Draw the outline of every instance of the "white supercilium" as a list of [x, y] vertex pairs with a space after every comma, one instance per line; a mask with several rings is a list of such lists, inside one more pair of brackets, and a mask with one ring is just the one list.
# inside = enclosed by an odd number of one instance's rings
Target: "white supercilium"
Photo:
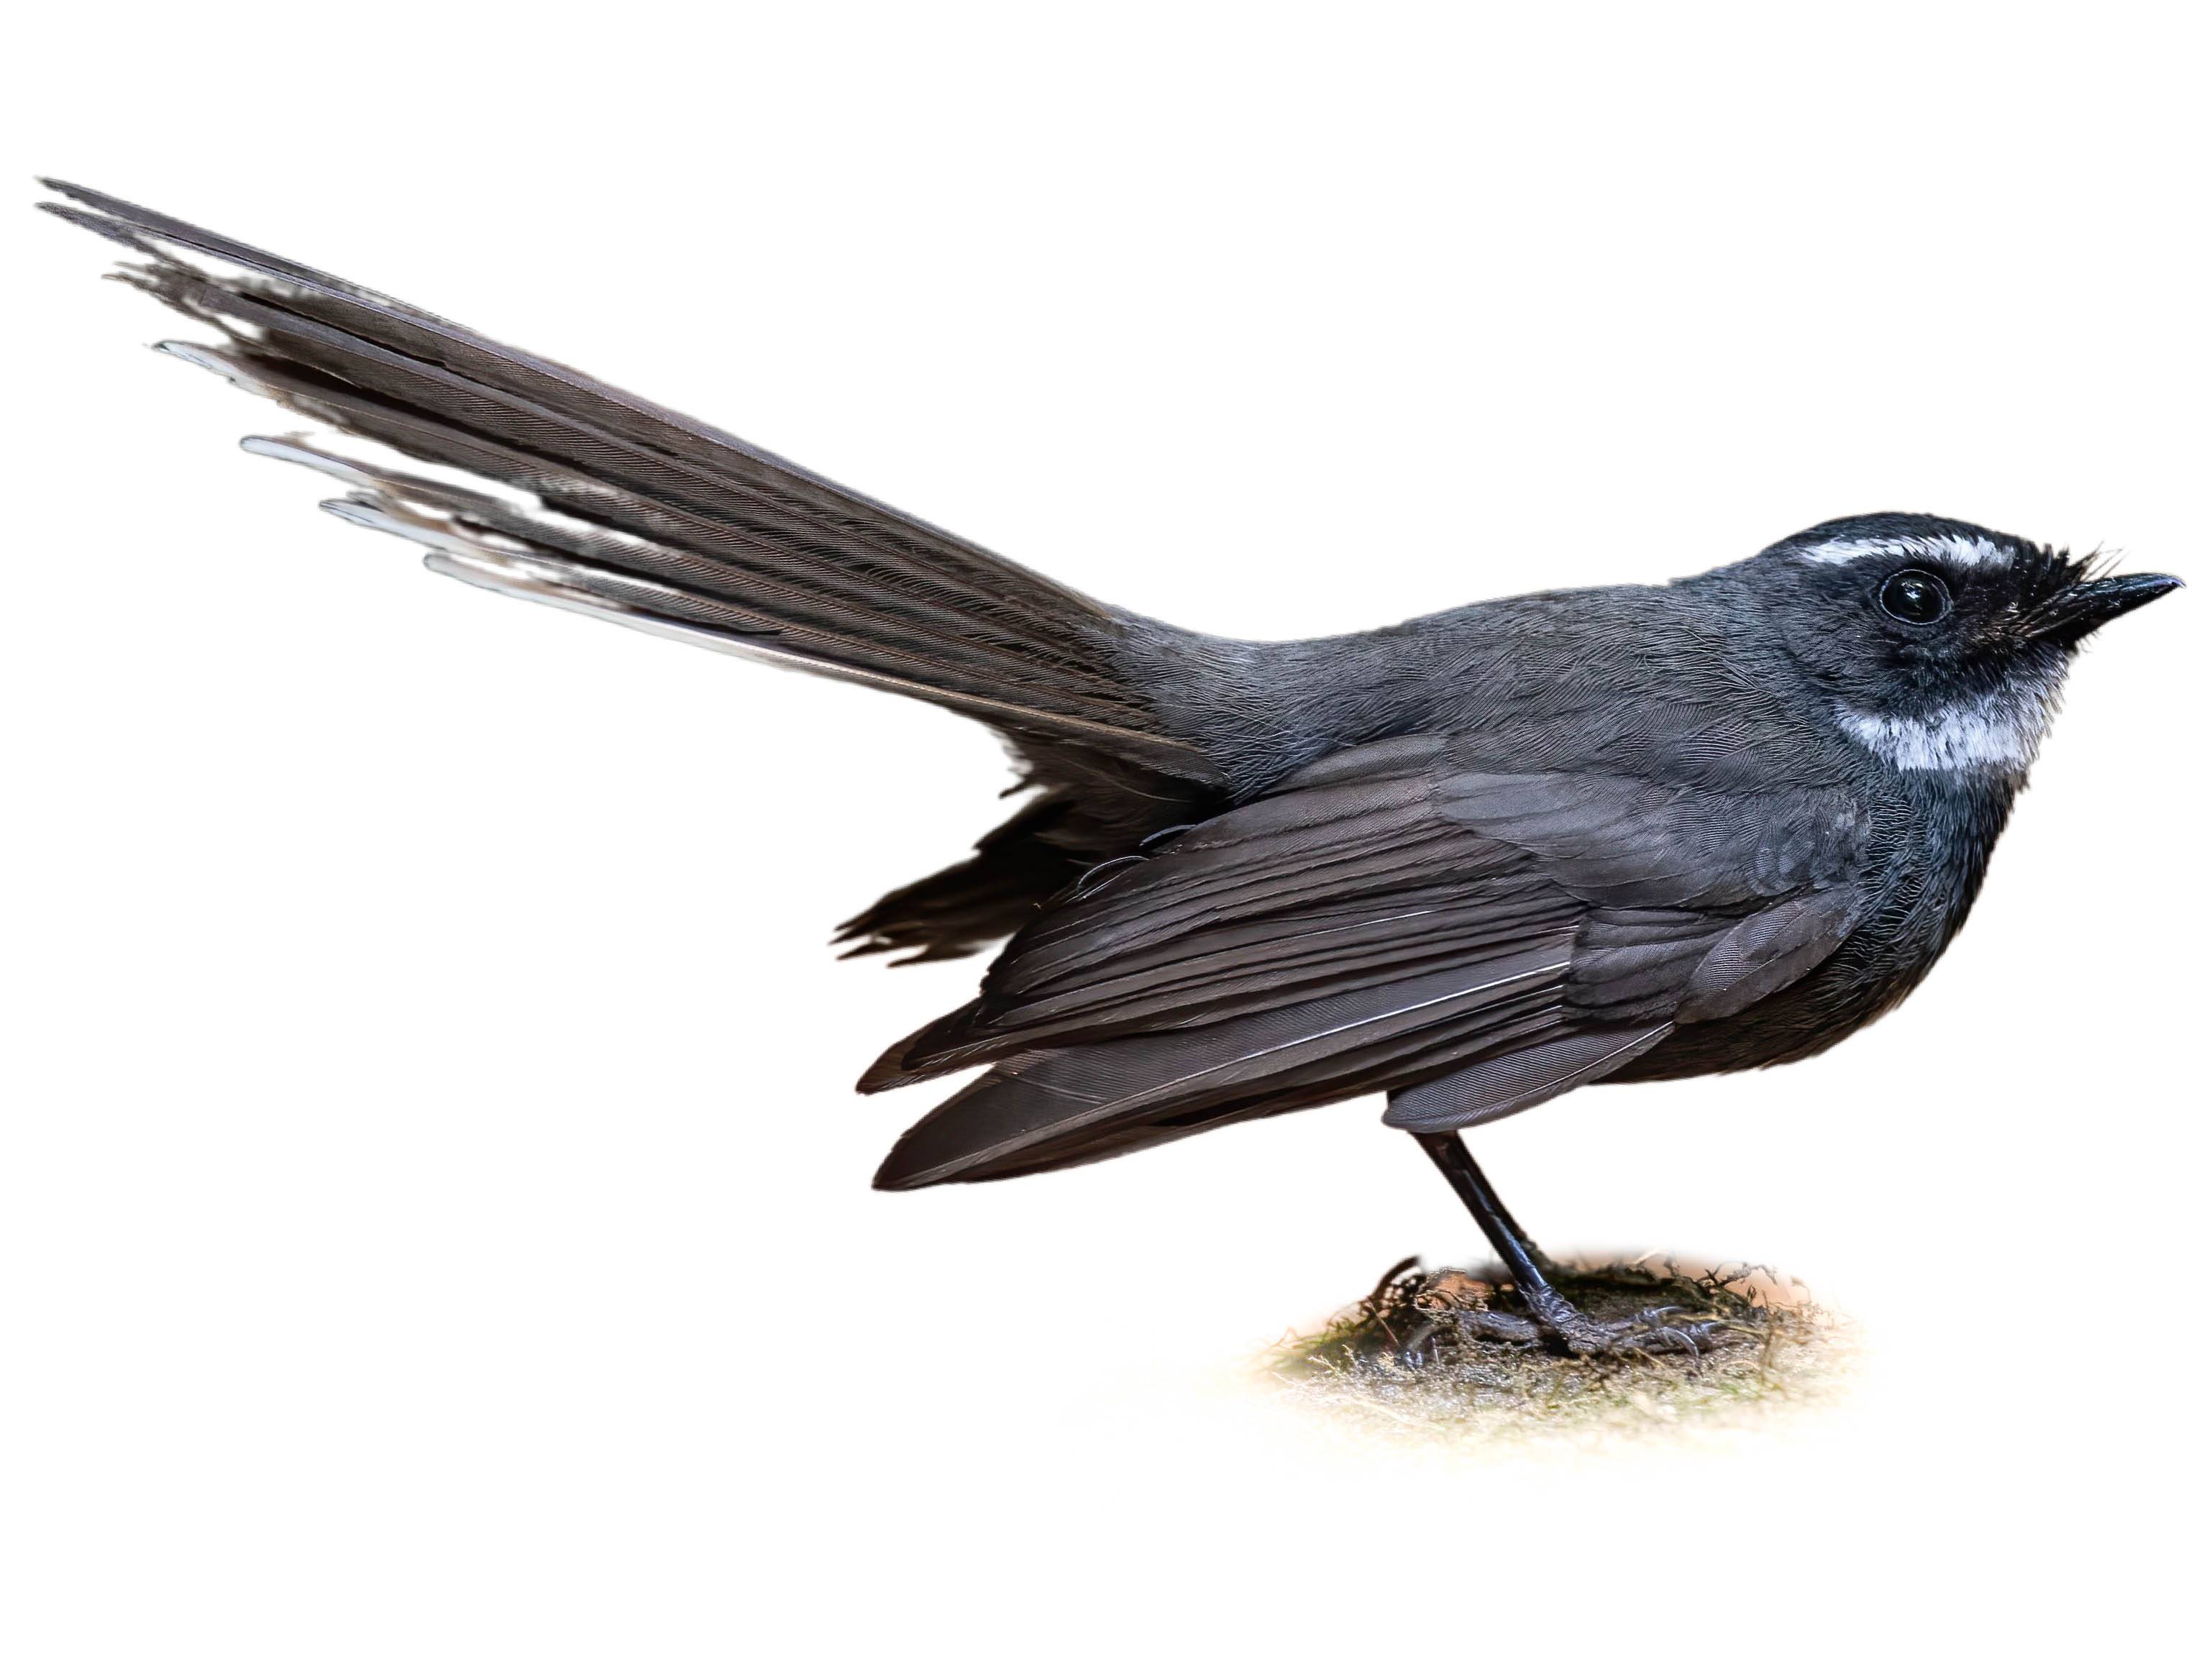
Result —
[[1925, 537], [1906, 536], [1832, 541], [1805, 550], [1803, 556], [1809, 562], [1841, 564], [1868, 557], [1899, 556], [1925, 558], [1966, 568], [2007, 563], [2012, 556], [1984, 537], [1946, 535]]

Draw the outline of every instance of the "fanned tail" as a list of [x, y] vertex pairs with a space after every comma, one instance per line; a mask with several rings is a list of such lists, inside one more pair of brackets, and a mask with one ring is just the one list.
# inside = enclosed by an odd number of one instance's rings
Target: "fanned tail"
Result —
[[[46, 180], [70, 202], [40, 205], [141, 255], [118, 275], [172, 307], [221, 331], [221, 343], [163, 343], [161, 349], [311, 417], [413, 459], [473, 476], [463, 484], [343, 456], [297, 438], [251, 438], [252, 452], [318, 468], [349, 487], [326, 507], [341, 518], [422, 544], [431, 569], [482, 586], [726, 651], [763, 656], [945, 705], [1010, 735], [1049, 788], [1056, 773], [1158, 775], [1205, 787], [1218, 775], [1209, 758], [1170, 732], [1120, 667], [1119, 646], [1136, 621], [950, 534], [709, 427], [354, 284], [96, 191]], [[896, 908], [862, 937], [928, 947], [939, 940]], [[977, 912], [957, 922], [967, 943], [1006, 918]]]

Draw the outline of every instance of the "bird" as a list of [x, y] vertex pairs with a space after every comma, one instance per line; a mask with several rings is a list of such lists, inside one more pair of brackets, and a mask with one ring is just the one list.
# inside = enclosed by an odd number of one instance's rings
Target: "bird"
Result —
[[1899, 1005], [1964, 923], [2081, 644], [2100, 626], [2181, 586], [1952, 518], [1893, 511], [1831, 519], [1699, 575], [1489, 600], [1368, 632], [1293, 641], [1237, 641], [1187, 630], [1103, 603], [724, 432], [356, 284], [98, 191], [49, 179], [44, 209], [127, 250], [118, 276], [217, 335], [157, 346], [376, 452], [373, 459], [310, 435], [247, 437], [247, 451], [319, 470], [343, 487], [328, 512], [423, 547], [428, 568], [466, 583], [710, 648], [854, 681], [954, 710], [998, 732], [1014, 757], [1023, 804], [958, 863], [880, 897], [839, 930], [848, 952], [928, 963], [995, 950], [973, 1000], [890, 1045], [859, 1080], [866, 1093], [974, 1073], [896, 1139], [874, 1182], [896, 1191], [1058, 1171], [1247, 1121], [1376, 1094], [1468, 1208], [1529, 1308], [1532, 1339], [1583, 1355], [1707, 1340], [1662, 1316], [1600, 1320], [1577, 1304], [1473, 1157], [1462, 1133], [1583, 1087], [1739, 1071], [1814, 1057]]

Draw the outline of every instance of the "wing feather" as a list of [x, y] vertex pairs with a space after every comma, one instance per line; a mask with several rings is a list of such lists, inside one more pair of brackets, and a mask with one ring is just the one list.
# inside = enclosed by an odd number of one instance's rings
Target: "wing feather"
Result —
[[[1816, 884], [1850, 868], [1832, 799], [1750, 803], [1626, 777], [1571, 774], [1493, 775], [1455, 766], [1449, 742], [1380, 744], [1375, 754], [1334, 757], [1271, 796], [1196, 827], [1070, 893], [1010, 943], [975, 1002], [894, 1046], [862, 1081], [872, 1090], [985, 1065], [992, 1068], [915, 1126], [878, 1175], [887, 1187], [986, 1179], [1089, 1161], [1206, 1128], [1381, 1089], [1391, 1092], [1390, 1123], [1427, 1129], [1487, 1121], [1601, 1079], [1662, 1044], [1679, 1026], [1741, 1006], [1812, 969], [1850, 931], [1850, 885]], [[1761, 850], [1778, 838], [1795, 848], [1779, 859]]]

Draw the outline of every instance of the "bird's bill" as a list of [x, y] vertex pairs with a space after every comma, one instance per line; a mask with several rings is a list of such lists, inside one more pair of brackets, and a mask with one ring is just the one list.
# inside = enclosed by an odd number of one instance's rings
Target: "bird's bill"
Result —
[[2140, 574], [2080, 582], [2039, 606], [2034, 619], [2034, 636], [2069, 644], [2080, 641], [2106, 623], [2183, 586], [2179, 579], [2166, 574]]

